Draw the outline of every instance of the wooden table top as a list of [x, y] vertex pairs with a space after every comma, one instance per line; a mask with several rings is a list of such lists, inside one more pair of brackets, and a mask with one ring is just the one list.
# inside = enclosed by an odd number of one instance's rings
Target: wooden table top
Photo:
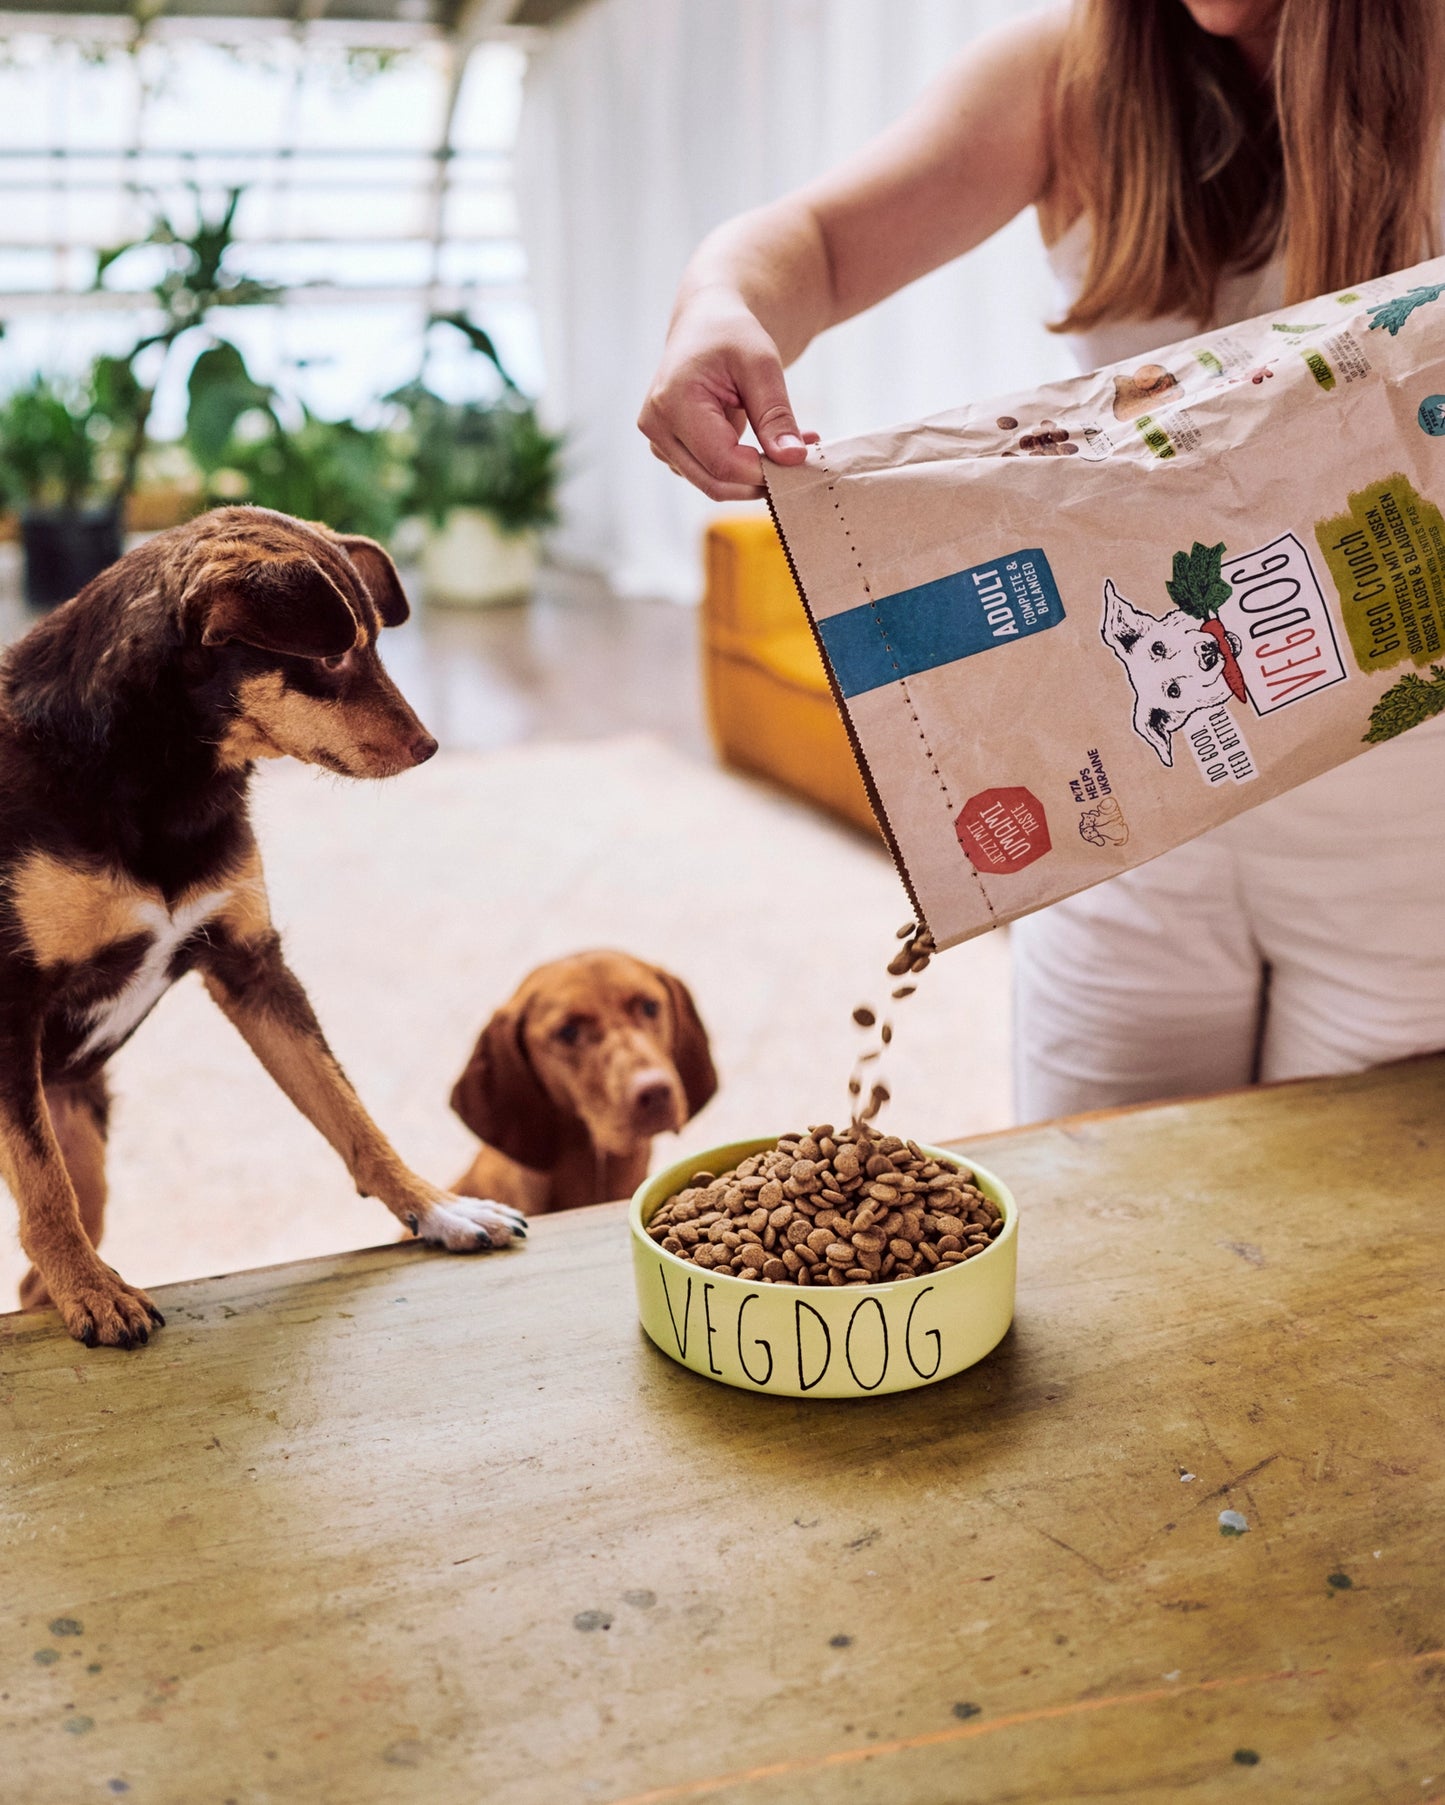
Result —
[[[43, 1805], [125, 1797], [139, 1805], [451, 1804], [1002, 1805], [1004, 1801], [1289, 1801], [1427, 1805], [1445, 1798], [1445, 1058], [1364, 1075], [1042, 1127], [972, 1143], [1021, 1201], [1020, 1277], [1016, 1328], [983, 1365], [931, 1390], [855, 1403], [774, 1400], [725, 1390], [671, 1365], [637, 1331], [622, 1206], [540, 1221], [525, 1252], [467, 1261], [401, 1246], [173, 1287], [160, 1295], [170, 1325], [144, 1352], [84, 1352], [44, 1319], [0, 1318], [0, 1800]], [[1249, 1527], [1222, 1534], [1226, 1508]]]

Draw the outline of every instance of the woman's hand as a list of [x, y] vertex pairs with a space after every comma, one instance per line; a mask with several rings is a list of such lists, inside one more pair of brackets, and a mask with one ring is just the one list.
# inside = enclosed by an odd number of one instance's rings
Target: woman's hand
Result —
[[750, 424], [767, 458], [778, 464], [800, 464], [819, 435], [799, 429], [788, 394], [782, 358], [774, 341], [737, 292], [713, 287], [686, 296], [674, 317], [662, 361], [638, 422], [655, 456], [716, 501], [754, 500], [764, 495], [762, 456], [739, 441]]
[[1069, 9], [1062, 5], [1009, 23], [974, 42], [902, 118], [843, 165], [800, 190], [724, 224], [705, 239], [684, 275], [664, 355], [638, 423], [657, 456], [715, 500], [749, 500], [762, 496], [763, 457], [739, 441], [750, 423], [766, 457], [777, 464], [801, 464], [818, 435], [798, 429], [783, 373], [818, 333], [863, 311], [893, 292], [979, 243], [1050, 189], [1051, 156], [1047, 105]]

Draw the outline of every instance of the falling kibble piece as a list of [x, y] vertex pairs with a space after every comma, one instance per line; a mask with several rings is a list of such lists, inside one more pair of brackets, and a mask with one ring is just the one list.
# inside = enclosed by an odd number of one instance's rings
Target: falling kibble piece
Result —
[[[937, 947], [931, 930], [920, 919], [910, 919], [896, 930], [897, 947], [887, 965], [887, 973], [894, 979], [910, 980], [927, 968]], [[859, 1054], [849, 1086], [854, 1131], [874, 1118], [890, 1099], [888, 1086], [876, 1083], [872, 1088], [867, 1105], [860, 1109], [857, 1101], [862, 1093], [860, 1074], [862, 1068], [878, 1059], [893, 1040], [894, 1030], [891, 1022], [884, 1022], [879, 1031], [879, 1045]], [[878, 1012], [869, 1004], [863, 1002], [852, 1011], [854, 1025], [866, 1031], [879, 1026]], [[916, 984], [907, 981], [893, 985], [891, 992], [893, 1000], [902, 1000], [915, 994]]]
[[869, 1102], [863, 1113], [863, 1120], [870, 1121], [875, 1117], [883, 1106], [891, 1098], [891, 1092], [888, 1086], [880, 1082], [872, 1086]]
[[1244, 1514], [1232, 1509], [1220, 1511], [1218, 1519], [1221, 1535], [1238, 1536], [1247, 1533], [1249, 1526]]

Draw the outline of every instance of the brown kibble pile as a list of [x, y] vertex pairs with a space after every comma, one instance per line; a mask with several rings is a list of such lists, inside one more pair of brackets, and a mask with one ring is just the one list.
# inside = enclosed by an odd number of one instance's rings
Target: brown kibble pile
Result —
[[694, 1172], [690, 1185], [660, 1206], [646, 1230], [665, 1250], [700, 1267], [763, 1283], [848, 1286], [898, 1281], [956, 1265], [983, 1251], [1002, 1231], [1002, 1213], [978, 1188], [970, 1171], [931, 1159], [917, 1145], [859, 1123], [836, 1132], [830, 1123], [781, 1138], [774, 1149], [750, 1156], [727, 1173]]

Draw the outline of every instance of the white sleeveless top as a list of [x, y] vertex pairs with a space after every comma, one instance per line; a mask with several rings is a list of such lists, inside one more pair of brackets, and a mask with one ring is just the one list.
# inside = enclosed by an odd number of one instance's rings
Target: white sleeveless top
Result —
[[[1082, 370], [1090, 371], [1196, 335], [1207, 327], [1191, 316], [1174, 315], [1139, 321], [1104, 322], [1088, 330], [1066, 335]], [[1232, 324], [1278, 308], [1284, 303], [1284, 262], [1282, 253], [1256, 271], [1225, 276], [1219, 283], [1215, 316], [1208, 326]], [[1081, 291], [1089, 253], [1089, 222], [1081, 215], [1045, 253], [1057, 283], [1062, 309], [1068, 309]]]

